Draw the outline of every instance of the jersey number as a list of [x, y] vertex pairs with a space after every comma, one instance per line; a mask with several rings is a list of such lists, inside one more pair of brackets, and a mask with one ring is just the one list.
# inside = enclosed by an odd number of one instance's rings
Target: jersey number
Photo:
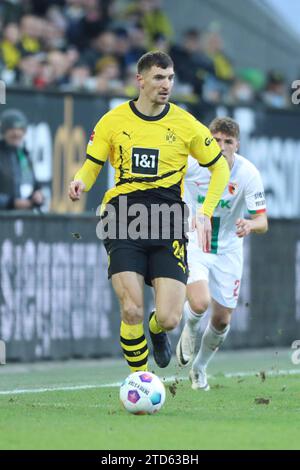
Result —
[[233, 295], [236, 299], [238, 296], [240, 284], [240, 280], [236, 280], [234, 284], [235, 284], [235, 287], [233, 293]]
[[154, 149], [142, 148], [132, 147], [132, 173], [134, 174], [153, 175], [157, 175], [158, 171], [158, 163], [159, 149]]
[[186, 262], [185, 260], [186, 256], [185, 249], [185, 245], [177, 240], [175, 240], [172, 245], [173, 247], [173, 253], [176, 258], [177, 258], [178, 262], [178, 266], [182, 268], [183, 272], [186, 273]]

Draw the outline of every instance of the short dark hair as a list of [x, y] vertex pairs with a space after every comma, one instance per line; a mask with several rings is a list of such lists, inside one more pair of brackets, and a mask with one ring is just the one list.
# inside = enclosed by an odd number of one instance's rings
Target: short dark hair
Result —
[[174, 63], [169, 55], [161, 51], [153, 51], [145, 53], [143, 56], [141, 56], [137, 64], [137, 71], [139, 74], [146, 70], [149, 70], [152, 66], [156, 66], [165, 69], [169, 67], [174, 67]]
[[240, 131], [239, 124], [233, 119], [229, 117], [226, 117], [222, 118], [216, 118], [210, 123], [209, 128], [212, 134], [214, 134], [220, 132], [229, 136], [239, 139], [240, 135]]

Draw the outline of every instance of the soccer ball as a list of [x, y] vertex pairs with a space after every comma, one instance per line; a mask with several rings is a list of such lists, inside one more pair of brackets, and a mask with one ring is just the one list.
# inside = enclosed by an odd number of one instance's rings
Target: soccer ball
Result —
[[160, 410], [165, 401], [165, 388], [163, 384], [155, 374], [149, 372], [139, 371], [129, 375], [122, 384], [120, 388], [120, 399], [126, 410], [134, 414], [153, 414]]

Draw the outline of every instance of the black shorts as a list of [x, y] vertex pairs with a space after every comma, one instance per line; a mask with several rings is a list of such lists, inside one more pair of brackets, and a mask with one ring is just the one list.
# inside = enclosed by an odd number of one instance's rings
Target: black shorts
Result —
[[108, 279], [114, 274], [126, 271], [135, 272], [143, 276], [147, 285], [152, 285], [151, 281], [156, 278], [162, 277], [174, 279], [186, 284], [188, 276], [187, 255], [186, 247], [188, 239], [184, 238], [180, 240], [128, 240], [116, 239], [112, 240], [106, 239], [104, 243], [108, 256]]
[[[186, 232], [187, 214], [186, 210], [187, 206], [180, 200], [178, 195], [169, 201], [165, 198], [172, 193], [172, 189], [160, 188], [156, 191], [138, 191], [125, 199], [121, 196], [109, 202], [113, 209], [110, 213], [106, 212], [102, 216], [102, 225], [107, 228], [116, 226], [116, 231], [107, 232], [103, 240], [109, 258], [108, 273], [109, 278], [114, 274], [126, 271], [135, 272], [143, 276], [147, 284], [151, 285], [152, 280], [159, 277], [175, 279], [186, 284], [188, 275], [186, 247], [187, 243]], [[136, 219], [134, 215], [129, 215], [129, 207], [137, 203], [141, 204], [146, 210], [144, 219], [139, 219], [139, 223], [133, 227], [139, 227], [138, 235], [133, 238], [130, 228]], [[164, 206], [168, 211], [160, 215], [160, 209]], [[121, 205], [125, 201], [127, 205], [125, 210], [121, 210]], [[171, 211], [175, 206], [176, 212]]]

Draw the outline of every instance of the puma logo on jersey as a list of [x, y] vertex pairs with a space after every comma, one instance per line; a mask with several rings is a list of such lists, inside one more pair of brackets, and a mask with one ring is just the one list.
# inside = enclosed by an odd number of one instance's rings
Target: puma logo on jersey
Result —
[[130, 134], [124, 131], [123, 132], [124, 136], [125, 134], [131, 141], [131, 137]]

